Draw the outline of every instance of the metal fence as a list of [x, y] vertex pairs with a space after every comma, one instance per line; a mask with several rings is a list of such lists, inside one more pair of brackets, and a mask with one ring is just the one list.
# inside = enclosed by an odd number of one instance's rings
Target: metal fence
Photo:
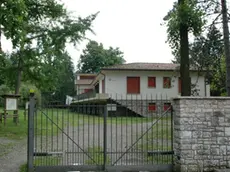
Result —
[[[115, 170], [122, 171], [153, 171], [164, 170], [162, 171], [172, 170], [173, 160], [173, 140], [172, 121], [173, 115], [171, 107], [168, 100], [159, 100], [151, 103], [147, 100], [130, 104], [130, 100], [124, 103], [127, 100], [109, 100], [103, 103], [93, 102], [81, 104], [77, 103], [68, 106], [62, 105], [43, 106], [46, 108], [36, 107], [33, 95], [30, 99], [29, 120], [29, 128], [28, 167], [30, 170], [35, 169], [36, 172], [69, 171], [111, 171]], [[149, 111], [147, 116], [145, 111]], [[167, 104], [167, 110], [165, 104]]]

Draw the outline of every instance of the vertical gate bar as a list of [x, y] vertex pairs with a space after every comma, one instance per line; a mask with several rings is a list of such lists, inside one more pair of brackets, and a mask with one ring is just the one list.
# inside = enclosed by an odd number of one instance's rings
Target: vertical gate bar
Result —
[[[83, 127], [83, 131], [81, 132], [83, 132], [82, 137], [82, 144], [83, 142], [82, 147], [84, 151], [85, 149], [85, 142], [84, 138], [85, 134], [85, 116], [86, 112], [85, 114], [86, 108], [85, 110], [86, 106], [85, 104], [82, 105], [83, 113], [83, 125], [82, 123]], [[83, 151], [82, 153], [82, 157], [84, 164], [85, 162], [85, 156]], [[89, 152], [89, 149], [88, 150]]]
[[[169, 119], [169, 114], [168, 116], [169, 112], [167, 112], [166, 117], [166, 135], [167, 141], [166, 150], [169, 151], [169, 147], [168, 149], [169, 143], [168, 145], [169, 139], [169, 133], [168, 135], [169, 129], [168, 121]], [[166, 160], [168, 164], [169, 158], [167, 157], [169, 157], [167, 154]]]
[[102, 156], [104, 157], [103, 161], [104, 159], [103, 164], [103, 168], [104, 172], [106, 170], [107, 156], [107, 117], [108, 113], [107, 108], [107, 103], [104, 108], [104, 127], [103, 132], [104, 130], [103, 137], [104, 137], [103, 140], [104, 144], [103, 145], [104, 149], [103, 150], [104, 155]]
[[[80, 136], [79, 138], [80, 134], [79, 132], [80, 132], [79, 128], [80, 124], [80, 119], [81, 111], [80, 113], [81, 107], [81, 105], [77, 104], [77, 116], [78, 114], [77, 119], [78, 117], [77, 122], [78, 120], [77, 125], [77, 142], [80, 146]], [[77, 157], [78, 161], [78, 163], [83, 163], [81, 162], [80, 161], [80, 155], [81, 153], [79, 148], [77, 148], [78, 156], [77, 154], [78, 159]]]
[[[58, 144], [59, 140], [58, 135], [59, 137], [59, 131], [57, 126], [57, 138], [56, 136], [57, 144], [57, 151], [59, 151], [59, 145]], [[57, 122], [58, 126], [60, 126], [59, 121], [59, 111], [60, 111], [58, 107], [57, 112]], [[58, 161], [57, 160], [57, 165], [59, 165]], [[61, 106], [61, 112], [63, 110]]]
[[[128, 118], [129, 114], [127, 113], [129, 113], [128, 108], [126, 108], [126, 128], [125, 132], [126, 130], [125, 136], [126, 134], [126, 148], [125, 146], [126, 150], [128, 147], [128, 143], [129, 145], [128, 140], [129, 140], [128, 137]], [[125, 99], [126, 103], [126, 107], [129, 107], [128, 106], [128, 98], [126, 93], [126, 101]], [[126, 164], [127, 162], [127, 156], [128, 158], [127, 154], [124, 159], [125, 159], [125, 161], [124, 165], [128, 165]], [[126, 151], [125, 149], [124, 152]]]
[[[45, 129], [46, 129], [46, 152], [48, 152], [48, 119], [46, 118], [46, 128]], [[46, 114], [48, 114], [46, 109]], [[47, 161], [46, 161], [46, 165], [47, 165]], [[47, 159], [46, 159], [47, 160]]]
[[[53, 133], [54, 135], [53, 124], [54, 126], [53, 122], [51, 122], [51, 140], [52, 138], [51, 145], [51, 151], [53, 151]], [[52, 121], [54, 120], [53, 115], [53, 110], [55, 109], [53, 109], [55, 105], [52, 105], [51, 110], [51, 117]], [[49, 113], [48, 114], [49, 116]]]
[[[70, 114], [70, 109], [69, 110], [67, 106], [67, 113], [69, 113], [70, 115], [72, 112], [72, 124], [73, 126], [72, 125], [73, 130], [72, 131], [73, 135], [73, 139], [76, 143], [75, 134], [74, 136], [75, 130], [75, 125], [74, 120], [75, 122], [74, 116], [75, 116], [73, 112], [72, 111]], [[76, 163], [76, 150], [74, 146], [75, 145], [73, 141], [72, 146], [72, 150], [73, 154], [72, 152], [73, 156], [72, 155], [73, 162], [71, 163]]]
[[[90, 118], [89, 120], [90, 116], [88, 116], [92, 114], [90, 114], [91, 104], [88, 104], [87, 111], [87, 120], [88, 134], [87, 142], [88, 144], [88, 150], [90, 147], [90, 142], [91, 144], [90, 139]], [[94, 154], [95, 151], [93, 150], [91, 154]], [[92, 155], [93, 157], [95, 156], [93, 155]], [[94, 147], [93, 148], [94, 150]]]
[[[173, 110], [174, 112], [173, 107], [171, 104], [171, 110], [170, 108], [171, 112], [171, 150], [173, 151], [174, 150], [173, 145]], [[172, 165], [174, 162], [174, 158], [173, 160], [174, 154], [172, 154], [171, 157], [172, 161], [171, 159]]]
[[[70, 133], [70, 125], [69, 127], [70, 123], [70, 119], [69, 114], [64, 113], [66, 117], [67, 114], [67, 134], [69, 137]], [[69, 161], [70, 153], [69, 155], [70, 149], [69, 151], [69, 146], [70, 142], [69, 144], [69, 138], [67, 138], [67, 153], [68, 151], [67, 156], [67, 165], [69, 165]]]
[[[95, 147], [95, 124], [96, 126], [95, 122], [96, 108], [97, 108], [96, 104], [93, 104], [93, 147]], [[93, 152], [93, 157], [96, 157], [95, 152]]]
[[[111, 142], [110, 140], [110, 145], [112, 149], [113, 150], [114, 150], [113, 147], [113, 141], [114, 143], [113, 136], [113, 131], [114, 133], [113, 128], [113, 124], [112, 126], [113, 122], [113, 119], [110, 115], [111, 122], [112, 124], [110, 126], [110, 133], [111, 131], [110, 136]], [[117, 153], [115, 149], [114, 153], [115, 151], [115, 155], [117, 158]], [[112, 160], [113, 162], [113, 157], [115, 156], [112, 156]]]
[[[121, 124], [122, 124], [120, 128], [121, 130], [121, 146], [120, 150], [122, 150], [119, 152], [122, 152], [123, 148], [123, 126], [124, 126], [122, 118], [121, 119]], [[119, 109], [120, 105], [117, 105], [117, 111]], [[122, 94], [121, 96], [121, 102], [123, 99]], [[122, 165], [122, 161], [121, 159], [121, 163]], [[120, 156], [120, 155], [119, 154], [119, 156]]]
[[[60, 129], [64, 130], [64, 113], [62, 110], [62, 114], [61, 112], [62, 116], [61, 115], [62, 120], [62, 123], [61, 124], [62, 128]], [[61, 144], [62, 148], [62, 152], [64, 152], [64, 134], [62, 131], [62, 137], [61, 135], [62, 139], [62, 144], [61, 142], [62, 146]], [[63, 157], [62, 160], [62, 165], [64, 165], [64, 161], [63, 163], [64, 159]]]
[[[43, 124], [43, 115], [41, 112], [41, 122], [39, 128], [40, 133], [41, 131], [40, 142], [40, 152], [43, 152], [43, 126], [42, 128]], [[42, 164], [43, 166], [43, 161], [44, 159], [45, 158], [41, 157], [41, 161], [39, 162], [41, 166]]]
[[27, 159], [28, 163], [27, 161], [28, 172], [33, 172], [34, 170], [33, 160], [34, 148], [34, 120], [35, 104], [35, 99], [34, 94], [32, 91], [30, 94], [29, 108], [28, 115], [28, 148]]

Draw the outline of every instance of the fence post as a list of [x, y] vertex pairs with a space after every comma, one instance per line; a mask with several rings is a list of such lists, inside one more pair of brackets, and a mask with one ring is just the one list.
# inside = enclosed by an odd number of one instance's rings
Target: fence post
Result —
[[34, 170], [33, 158], [34, 148], [34, 120], [35, 104], [35, 95], [33, 91], [31, 89], [30, 94], [29, 102], [28, 115], [28, 137], [27, 154], [27, 171], [29, 172], [33, 172]]
[[104, 151], [103, 149], [104, 154], [103, 157], [104, 157], [103, 161], [104, 159], [103, 163], [103, 167], [104, 169], [102, 170], [106, 170], [107, 156], [107, 117], [108, 113], [107, 109], [108, 111], [107, 106], [107, 102], [104, 108], [104, 128], [103, 132], [104, 130], [103, 137], [104, 137], [103, 139], [103, 143]]

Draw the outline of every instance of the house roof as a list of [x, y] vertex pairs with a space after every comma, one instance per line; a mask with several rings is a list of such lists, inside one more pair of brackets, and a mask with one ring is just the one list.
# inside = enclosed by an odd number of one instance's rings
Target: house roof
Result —
[[90, 85], [93, 80], [92, 79], [88, 80], [87, 78], [87, 80], [85, 79], [83, 80], [78, 80], [76, 81], [76, 85]]
[[96, 76], [98, 74], [96, 74], [92, 73], [94, 74], [88, 73], [77, 73], [77, 72], [74, 74], [81, 76]]
[[[160, 71], [166, 71], [179, 70], [179, 66], [180, 66], [179, 64], [167, 63], [126, 63], [128, 64], [124, 64], [116, 65], [108, 67], [102, 68], [102, 70], [143, 70]], [[196, 70], [195, 68], [191, 68], [190, 70]]]

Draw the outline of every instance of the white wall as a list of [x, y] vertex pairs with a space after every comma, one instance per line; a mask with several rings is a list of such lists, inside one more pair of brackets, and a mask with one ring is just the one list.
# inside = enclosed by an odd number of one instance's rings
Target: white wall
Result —
[[[180, 95], [180, 94], [178, 90], [178, 79], [179, 73], [177, 72], [163, 71], [159, 72], [155, 71], [105, 71], [106, 76], [105, 81], [105, 91], [111, 96], [115, 98], [131, 98], [131, 96], [134, 100], [136, 98], [140, 99], [141, 98], [146, 99], [146, 98], [150, 99], [152, 96], [152, 99], [156, 99], [156, 95], [159, 99], [163, 98], [162, 99], [174, 97]], [[135, 76], [140, 77], [140, 94], [136, 95], [137, 94], [129, 95], [131, 94], [126, 94], [127, 90], [127, 83], [126, 78], [129, 76]], [[199, 76], [196, 89], [199, 89], [199, 96], [205, 96], [205, 89], [204, 78], [203, 76]], [[171, 83], [172, 87], [168, 89], [167, 88], [163, 88], [163, 77], [169, 77], [173, 78]], [[156, 88], [148, 88], [148, 76], [151, 76], [156, 77]], [[191, 77], [192, 83], [196, 83], [197, 79], [197, 74], [195, 73], [190, 73]]]

